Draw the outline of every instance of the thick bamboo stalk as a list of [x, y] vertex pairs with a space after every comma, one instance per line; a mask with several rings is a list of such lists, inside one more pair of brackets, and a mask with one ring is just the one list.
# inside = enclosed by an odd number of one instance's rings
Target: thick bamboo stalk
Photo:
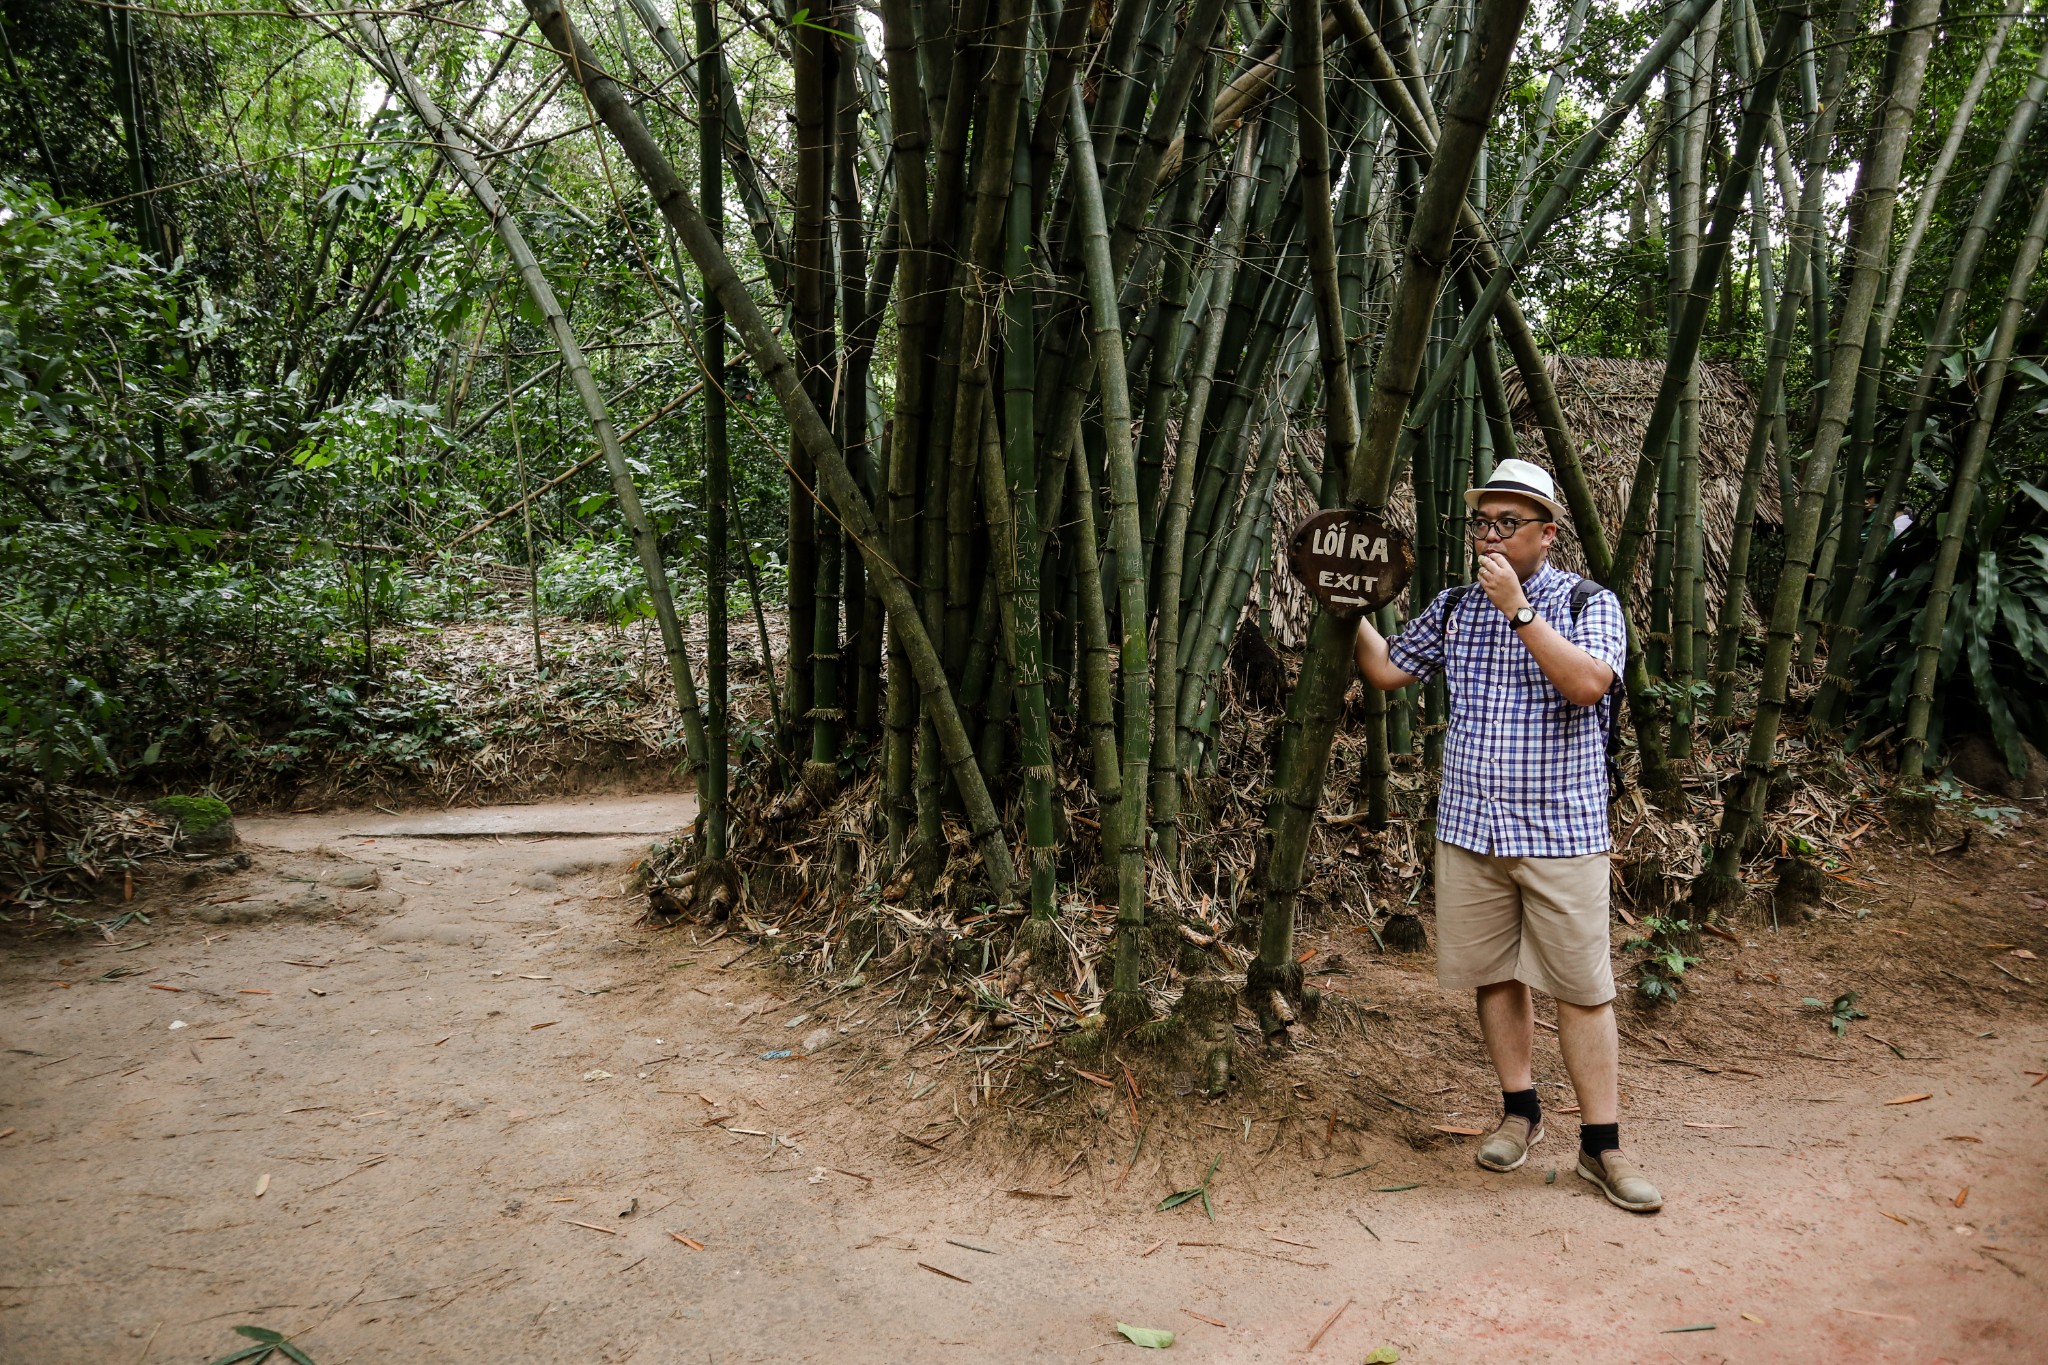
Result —
[[1949, 505], [1920, 623], [1915, 670], [1909, 695], [1897, 787], [1904, 792], [1913, 792], [1924, 780], [1928, 727], [1948, 612], [1962, 546], [1970, 522], [1990, 437], [1996, 426], [2000, 400], [2026, 310], [2028, 292], [2048, 235], [2048, 183], [2043, 184], [2009, 276], [2009, 283], [1982, 376], [1976, 412], [1951, 479]]
[[[1405, 246], [1403, 267], [1347, 487], [1347, 501], [1359, 506], [1384, 506], [1403, 422], [1416, 382], [1461, 206], [1526, 13], [1526, 0], [1480, 0], [1469, 58], [1456, 77], [1434, 159], [1413, 213]], [[1248, 971], [1247, 991], [1255, 1007], [1265, 1012], [1269, 1034], [1285, 1026], [1274, 995], [1300, 993], [1301, 969], [1292, 952], [1295, 907], [1309, 835], [1344, 694], [1352, 678], [1353, 623], [1321, 612], [1315, 616], [1299, 681], [1292, 694], [1267, 819], [1269, 847], [1261, 890], [1263, 905], [1258, 958]]]
[[931, 274], [925, 284], [937, 305], [936, 347], [920, 362], [930, 370], [930, 416], [925, 436], [927, 504], [924, 536], [925, 584], [942, 599], [935, 627], [949, 676], [959, 676], [964, 666], [976, 594], [970, 550], [978, 532], [977, 463], [971, 435], [978, 430], [979, 412], [961, 414], [956, 410], [961, 362], [980, 359], [963, 351], [961, 333], [966, 323], [967, 299], [956, 287], [965, 254], [965, 228], [972, 205], [970, 130], [976, 90], [989, 57], [987, 22], [996, 0], [964, 0], [953, 17], [947, 86], [934, 158], [931, 218]]
[[964, 260], [947, 307], [959, 315], [957, 380], [951, 403], [952, 428], [946, 450], [950, 451], [947, 512], [947, 631], [949, 659], [970, 627], [969, 609], [972, 604], [978, 451], [990, 384], [990, 348], [983, 344], [996, 325], [996, 284], [1001, 280], [1024, 71], [1029, 12], [1027, 0], [997, 0], [992, 45], [995, 56], [984, 84], [985, 100], [978, 127], [972, 210]]
[[1304, 230], [1321, 363], [1325, 409], [1324, 471], [1347, 471], [1358, 440], [1358, 410], [1351, 380], [1338, 276], [1338, 260], [1331, 186], [1330, 143], [1320, 20], [1322, 0], [1288, 0], [1295, 52], [1294, 88], [1296, 100]]
[[1159, 605], [1152, 766], [1153, 821], [1160, 859], [1170, 869], [1178, 866], [1178, 819], [1181, 791], [1178, 735], [1180, 694], [1180, 604], [1186, 528], [1192, 502], [1193, 478], [1201, 429], [1213, 388], [1213, 378], [1234, 275], [1240, 258], [1251, 193], [1251, 138], [1243, 140], [1231, 180], [1225, 220], [1211, 269], [1210, 305], [1201, 325], [1160, 536], [1159, 582], [1154, 597]]
[[[786, 695], [791, 739], [809, 750], [802, 770], [805, 784], [822, 806], [837, 796], [838, 709], [837, 705], [839, 528], [827, 518], [821, 525], [814, 490], [817, 476], [807, 447], [791, 432], [787, 452], [787, 627], [791, 667]], [[831, 153], [829, 49], [835, 40], [823, 24], [791, 27], [795, 170], [792, 243], [792, 337], [806, 393], [819, 412], [830, 414], [836, 350], [827, 224]]]
[[[1176, 191], [1169, 194], [1164, 236], [1183, 245], [1168, 247], [1159, 290], [1146, 308], [1143, 323], [1127, 355], [1127, 369], [1144, 396], [1139, 421], [1138, 467], [1142, 539], [1148, 562], [1156, 566], [1158, 521], [1166, 460], [1168, 420], [1181, 393], [1179, 378], [1186, 334], [1180, 323], [1202, 274], [1191, 261], [1195, 221], [1184, 212], [1186, 195]], [[1147, 583], [1155, 594], [1159, 583], [1156, 568]]]
[[[1271, 275], [1259, 282], [1265, 285], [1256, 324], [1235, 360], [1221, 418], [1203, 435], [1198, 463], [1196, 491], [1186, 550], [1187, 559], [1198, 566], [1194, 577], [1182, 585], [1184, 610], [1196, 583], [1207, 582], [1220, 524], [1227, 515], [1250, 455], [1244, 440], [1244, 432], [1277, 353], [1290, 316], [1299, 307], [1306, 322], [1312, 297], [1299, 289], [1306, 258], [1289, 239], [1281, 241], [1278, 251], [1256, 263]], [[1232, 338], [1227, 322], [1223, 353], [1230, 354]], [[1251, 270], [1240, 270], [1240, 281]], [[1226, 381], [1219, 372], [1218, 388]], [[1247, 265], [1255, 259], [1247, 252]]]
[[881, 531], [816, 406], [809, 399], [796, 368], [775, 337], [716, 238], [711, 235], [688, 190], [615, 81], [575, 31], [559, 0], [526, 0], [529, 11], [632, 164], [661, 213], [679, 235], [705, 281], [734, 322], [751, 358], [776, 396], [794, 434], [807, 445], [830, 503], [866, 561], [924, 694], [925, 709], [963, 799], [970, 828], [997, 898], [1008, 899], [1015, 880], [1008, 849], [941, 663], [904, 578], [884, 548]]
[[[1696, 593], [1703, 569], [1700, 512], [1700, 393], [1697, 357], [1687, 368], [1679, 398], [1675, 524], [1671, 585], [1671, 677], [1675, 684], [1667, 756], [1680, 762], [1691, 757], [1694, 709], [1693, 686], [1697, 676]], [[1685, 267], [1680, 278], [1689, 280], [1700, 251], [1700, 206], [1710, 129], [1721, 6], [1717, 4], [1694, 33], [1691, 89], [1683, 134], [1682, 219], [1677, 252]], [[1744, 196], [1754, 184], [1754, 156], [1749, 167], [1741, 168]]]
[[[1014, 503], [1015, 535], [1009, 547], [994, 546], [998, 566], [1008, 558], [1012, 589], [1007, 620], [1012, 641], [1010, 666], [1023, 769], [1026, 835], [1030, 860], [1030, 902], [1032, 919], [1048, 925], [1056, 909], [1055, 771], [1043, 675], [1040, 488], [1032, 409], [1035, 396], [1033, 310], [1029, 286], [1033, 189], [1027, 130], [1020, 125], [1013, 133], [1018, 145], [1012, 160], [1012, 184], [1003, 269], [1008, 287], [1004, 301], [1003, 370], [1004, 416], [1002, 493]], [[1050, 952], [1051, 941], [1041, 932], [1041, 947]]]
[[1206, 562], [1210, 567], [1198, 582], [1195, 610], [1182, 628], [1180, 655], [1181, 693], [1178, 705], [1182, 772], [1192, 775], [1201, 753], [1188, 737], [1198, 715], [1212, 709], [1213, 691], [1244, 606], [1249, 579], [1238, 574], [1258, 512], [1269, 500], [1274, 473], [1284, 459], [1289, 416], [1302, 402], [1313, 372], [1306, 364], [1315, 344], [1308, 299], [1303, 295], [1289, 324], [1290, 339], [1275, 368], [1273, 385], [1263, 405], [1256, 458], [1240, 481], [1248, 490], [1221, 527]]
[[[2048, 45], [2044, 47], [2028, 85], [2012, 111], [1974, 203], [1974, 209], [1955, 248], [1913, 397], [1907, 407], [1888, 475], [1878, 499], [1872, 523], [1888, 526], [1903, 494], [1918, 449], [1944, 359], [1953, 349], [1976, 270], [2014, 171], [2018, 155], [2034, 125], [2048, 90]], [[1874, 529], [1861, 546], [1856, 572], [1828, 639], [1830, 664], [1827, 679], [1815, 701], [1816, 719], [1832, 729], [1840, 724], [1848, 699], [1849, 663], [1860, 640], [1862, 617], [1876, 586], [1876, 572], [1887, 539]]]
[[[1277, 10], [1247, 50], [1243, 60], [1219, 94], [1210, 136], [1219, 139], [1264, 107], [1284, 84], [1283, 62], [1285, 33], [1284, 11]], [[1160, 178], [1162, 182], [1176, 176], [1182, 163], [1183, 147], [1177, 142], [1168, 146], [1161, 159]], [[1322, 37], [1326, 45], [1339, 33], [1339, 20], [1335, 13], [1322, 21]]]
[[[1798, 503], [1787, 512], [1784, 560], [1767, 634], [1755, 719], [1740, 786], [1725, 800], [1711, 868], [1696, 881], [1692, 895], [1702, 910], [1733, 901], [1741, 892], [1740, 870], [1748, 834], [1761, 813], [1770, 782], [1777, 734], [1785, 705], [1805, 582], [1818, 538], [1821, 505], [1833, 480], [1834, 466], [1855, 398], [1855, 385], [1845, 383], [1826, 390], [1812, 451], [1802, 472]], [[1848, 272], [1831, 372], [1849, 376], [1857, 373], [1890, 242], [1899, 173], [1924, 81], [1938, 0], [1898, 0], [1894, 23], [1906, 33], [1888, 89], [1881, 92], [1880, 131], [1860, 179], [1864, 213], [1844, 259]], [[1845, 0], [1837, 33], [1854, 30], [1856, 0]]]
[[1101, 577], [1095, 494], [1089, 460], [1085, 456], [1068, 461], [1073, 507], [1073, 571], [1078, 609], [1077, 635], [1083, 686], [1081, 719], [1089, 740], [1091, 781], [1096, 795], [1100, 827], [1099, 855], [1106, 866], [1116, 853], [1116, 824], [1124, 793], [1117, 742], [1112, 660], [1114, 653], [1110, 640]]
[[[1861, 366], [1855, 380], [1857, 391], [1845, 453], [1838, 459], [1835, 480], [1823, 513], [1823, 536], [1808, 589], [1795, 666], [1802, 675], [1811, 671], [1832, 615], [1839, 610], [1853, 581], [1853, 565], [1864, 541], [1869, 518], [1863, 505], [1876, 429], [1879, 385], [1890, 328], [1881, 301], [1872, 313]], [[1903, 35], [1894, 30], [1886, 47], [1887, 69], [1896, 62]], [[1851, 230], [1860, 205], [1851, 203]], [[1901, 266], [1894, 260], [1890, 271], [1895, 276]], [[1868, 147], [1858, 161], [1869, 159]]]
[[1783, 287], [1769, 315], [1773, 320], [1763, 377], [1758, 393], [1735, 514], [1713, 664], [1708, 678], [1715, 688], [1711, 714], [1717, 721], [1733, 717], [1739, 651], [1745, 628], [1748, 571], [1756, 507], [1773, 442], [1784, 416], [1786, 373], [1810, 274], [1806, 268], [1810, 236], [1803, 226], [1813, 220], [1808, 215], [1798, 215], [1787, 245], [1787, 261]]
[[1071, 100], [1069, 135], [1090, 316], [1107, 444], [1107, 475], [1122, 638], [1119, 659], [1123, 721], [1120, 749], [1122, 792], [1114, 827], [1118, 854], [1118, 914], [1113, 985], [1103, 1007], [1112, 1028], [1127, 1029], [1150, 1015], [1139, 985], [1141, 935], [1145, 920], [1144, 889], [1145, 811], [1151, 717], [1145, 579], [1129, 396], [1109, 232], [1088, 124], [1077, 89]]
[[1654, 528], [1652, 539], [1648, 617], [1644, 651], [1648, 670], [1659, 682], [1668, 684], [1671, 678], [1672, 577], [1677, 526], [1678, 444], [1675, 435], [1666, 439], [1659, 474]]
[[1041, 88], [1042, 96], [1032, 124], [1031, 145], [1033, 196], [1031, 221], [1038, 224], [1043, 216], [1045, 199], [1051, 187], [1054, 157], [1085, 36], [1091, 6], [1088, 0], [1068, 0], [1059, 13], [1057, 25], [1045, 24], [1049, 38], [1046, 70]]
[[[879, 263], [867, 290], [847, 290], [866, 310], [851, 327], [848, 343], [848, 400], [859, 404], [858, 424], [848, 424], [863, 437], [858, 461], [849, 465], [880, 516], [886, 517], [885, 471], [878, 467], [873, 426], [876, 393], [871, 373], [879, 332], [892, 290], [900, 249], [900, 216], [892, 203], [881, 238]], [[865, 565], [856, 554], [849, 562], [849, 599], [858, 602], [860, 613], [857, 630], [849, 630], [855, 644], [854, 732], [867, 737], [879, 734], [884, 681], [882, 673], [886, 613], [871, 586], [865, 583]], [[853, 222], [841, 229], [849, 236], [860, 236], [860, 223]], [[846, 278], [858, 277], [857, 262], [842, 266]]]
[[1897, 251], [1880, 313], [1888, 338], [1889, 326], [1898, 316], [1918, 252], [1973, 115], [2013, 25], [2025, 9], [2027, 0], [2010, 0], [1983, 46], [1971, 77], [1958, 100], [1950, 125], [1916, 202], [1908, 231]]
[[[544, 660], [538, 602], [538, 560], [535, 548], [531, 511], [527, 507], [522, 516], [523, 547], [527, 574], [527, 601], [533, 648], [533, 661], [536, 680], [544, 676]], [[513, 446], [516, 476], [522, 493], [527, 484], [527, 468], [518, 426], [516, 402], [508, 402], [506, 408], [508, 431]], [[505, 348], [502, 363], [504, 386], [509, 395], [511, 388], [510, 327], [504, 328]]]
[[[927, 387], [923, 360], [928, 313], [929, 241], [926, 102], [920, 81], [910, 0], [884, 0], [882, 9], [893, 132], [892, 156], [901, 229], [898, 272], [901, 283], [896, 312], [896, 402], [885, 442], [888, 537], [891, 556], [906, 573], [919, 573], [920, 483]], [[913, 739], [917, 729], [917, 687], [899, 631], [889, 630], [883, 753], [883, 803], [887, 828], [886, 849], [892, 864], [902, 856], [915, 812]]]
[[[1618, 593], [1627, 593], [1634, 580], [1636, 559], [1650, 526], [1650, 514], [1664, 481], [1660, 477], [1685, 381], [1696, 355], [1716, 279], [1727, 258], [1734, 219], [1755, 178], [1750, 172], [1771, 119], [1775, 93], [1804, 25], [1803, 8], [1792, 16], [1788, 32], [1787, 11], [1782, 8], [1764, 56], [1764, 66], [1747, 99], [1736, 146], [1699, 259], [1695, 264], [1666, 362], [1665, 372], [1637, 468], [1617, 548], [1605, 576], [1594, 576]], [[1676, 795], [1676, 780], [1657, 734], [1660, 723], [1644, 643], [1632, 627], [1622, 681], [1631, 722], [1637, 736], [1642, 784], [1650, 790]], [[1825, 114], [1814, 122], [1815, 145], [1824, 148], [1831, 134], [1836, 101], [1831, 98]], [[1847, 49], [1840, 44], [1830, 66], [1831, 91], [1837, 89], [1846, 69]]]
[[[730, 498], [730, 467], [726, 395], [723, 387], [726, 317], [714, 293], [707, 288], [700, 307], [700, 360], [705, 378], [702, 416], [707, 513], [707, 762], [699, 796], [703, 813], [703, 856], [716, 878], [728, 854], [729, 830], [728, 719], [728, 506]], [[719, 115], [727, 92], [721, 63], [706, 62], [698, 91], [700, 200], [707, 206], [706, 233], [722, 246], [724, 236], [724, 159]], [[693, 0], [692, 8], [699, 50], [709, 52], [721, 45], [713, 0]]]
[[[1225, 0], [1193, 0], [1184, 34], [1158, 90], [1158, 97], [1129, 172], [1120, 172], [1118, 206], [1111, 238], [1111, 260], [1116, 277], [1120, 278], [1133, 250], [1160, 178], [1166, 150], [1176, 140], [1197, 80], [1207, 65], [1210, 40], [1224, 11]], [[1137, 0], [1124, 0], [1123, 8], [1135, 5]]]
[[[1212, 114], [1213, 81], [1205, 78], [1188, 107], [1185, 135], [1195, 149], [1196, 169], [1169, 190], [1168, 208], [1162, 211], [1165, 262], [1161, 292], [1146, 311], [1145, 324], [1127, 354], [1127, 367], [1134, 376], [1145, 371], [1145, 398], [1138, 456], [1141, 522], [1147, 559], [1156, 569], [1148, 578], [1148, 594], [1156, 608], [1159, 585], [1157, 534], [1168, 417], [1178, 391], [1182, 364], [1196, 328], [1182, 325], [1198, 277], [1205, 292], [1213, 285], [1213, 270], [1198, 269], [1195, 259], [1197, 243], [1209, 236], [1199, 203], [1206, 175], [1206, 162], [1213, 148], [1206, 137]], [[1239, 145], [1248, 147], [1253, 140], [1245, 137]]]
[[1506, 213], [1506, 222], [1510, 235], [1519, 231], [1529, 193], [1555, 123], [1556, 106], [1564, 86], [1563, 61], [1571, 53], [1584, 27], [1589, 0], [1573, 0], [1561, 47], [1539, 103], [1534, 137], [1518, 168]]
[[621, 442], [572, 327], [521, 228], [482, 167], [450, 127], [439, 106], [390, 45], [376, 22], [358, 13], [350, 21], [367, 50], [373, 65], [399, 90], [432, 139], [437, 151], [463, 182], [484, 213], [544, 319], [602, 449], [619, 506], [636, 551], [656, 617], [684, 725], [687, 756], [692, 767], [702, 767], [708, 748], [686, 646], [675, 610], [657, 534], [645, 514]]
[[[1255, 571], [1265, 554], [1260, 545], [1270, 528], [1273, 511], [1273, 485], [1283, 458], [1289, 412], [1305, 383], [1282, 383], [1280, 395], [1267, 408], [1259, 450], [1238, 515], [1227, 538], [1220, 541], [1219, 571], [1212, 577], [1207, 606], [1192, 637], [1197, 656], [1182, 678], [1177, 713], [1176, 755], [1181, 773], [1191, 778], [1203, 761], [1204, 718], [1213, 716], [1218, 702], [1218, 683], [1246, 605]], [[1298, 376], [1305, 381], [1308, 372], [1304, 369]]]

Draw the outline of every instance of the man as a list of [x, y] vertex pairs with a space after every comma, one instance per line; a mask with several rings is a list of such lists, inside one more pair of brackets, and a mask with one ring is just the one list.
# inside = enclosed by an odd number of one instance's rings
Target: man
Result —
[[1621, 1209], [1651, 1214], [1663, 1206], [1658, 1189], [1620, 1152], [1614, 986], [1609, 954], [1609, 832], [1605, 733], [1615, 720], [1610, 692], [1625, 662], [1625, 622], [1619, 600], [1607, 590], [1574, 593], [1580, 579], [1546, 562], [1564, 512], [1547, 471], [1525, 460], [1500, 461], [1487, 485], [1465, 492], [1479, 561], [1477, 591], [1457, 587], [1441, 594], [1390, 643], [1364, 618], [1354, 647], [1359, 671], [1372, 686], [1391, 691], [1445, 670], [1451, 702], [1436, 826], [1435, 873], [1439, 983], [1447, 989], [1476, 989], [1480, 1028], [1503, 1090], [1504, 1118], [1479, 1149], [1478, 1163], [1497, 1172], [1517, 1169], [1545, 1133], [1533, 1077], [1533, 987], [1556, 999], [1560, 1048], [1581, 1108], [1579, 1171]]

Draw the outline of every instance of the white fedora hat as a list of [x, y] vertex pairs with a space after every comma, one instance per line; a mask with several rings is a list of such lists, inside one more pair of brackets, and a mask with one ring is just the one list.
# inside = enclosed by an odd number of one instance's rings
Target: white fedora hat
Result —
[[1490, 493], [1510, 494], [1537, 502], [1549, 512], [1553, 520], [1563, 522], [1568, 520], [1567, 508], [1556, 499], [1554, 482], [1549, 472], [1534, 463], [1511, 457], [1496, 464], [1490, 479], [1483, 485], [1466, 490], [1463, 496], [1468, 507], [1476, 509], [1481, 498]]

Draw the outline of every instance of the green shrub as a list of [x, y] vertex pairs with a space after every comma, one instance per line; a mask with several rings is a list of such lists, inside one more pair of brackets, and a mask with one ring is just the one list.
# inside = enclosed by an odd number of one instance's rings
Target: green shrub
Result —
[[[1984, 729], [1992, 735], [2016, 776], [2028, 770], [2022, 739], [2048, 749], [2048, 493], [2026, 481], [2001, 486], [1986, 482], [1965, 532], [1945, 622], [1927, 732], [1929, 748], [1938, 753], [1944, 736]], [[1904, 723], [1922, 617], [1927, 602], [1943, 517], [1923, 516], [1889, 544], [1879, 570], [1881, 583], [1865, 613], [1853, 666], [1864, 703], [1859, 736]]]
[[585, 537], [550, 554], [540, 568], [537, 591], [542, 611], [573, 618], [622, 625], [652, 614], [643, 573], [630, 548], [617, 542], [595, 543]]

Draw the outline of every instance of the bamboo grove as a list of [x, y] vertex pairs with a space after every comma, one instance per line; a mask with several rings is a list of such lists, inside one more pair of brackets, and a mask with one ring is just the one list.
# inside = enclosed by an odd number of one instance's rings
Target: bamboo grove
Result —
[[[811, 819], [869, 780], [885, 878], [1023, 910], [1016, 948], [1050, 960], [1060, 905], [1073, 894], [1116, 906], [1109, 1028], [1147, 1020], [1151, 945], [1233, 706], [1232, 654], [1272, 616], [1289, 486], [1323, 506], [1389, 509], [1414, 531], [1413, 609], [1472, 573], [1461, 493], [1518, 450], [1556, 472], [1579, 562], [1632, 606], [1625, 707], [1635, 780], [1652, 801], [1682, 806], [1701, 736], [1747, 727], [1743, 768], [1700, 787], [1719, 802], [1711, 861], [1691, 892], [1700, 916], [1731, 910], [1761, 838], [1790, 725], [1805, 745], [1896, 743], [1901, 799], [1924, 804], [1938, 775], [1944, 694], [1965, 682], [2016, 772], [2047, 715], [2011, 698], [2013, 678], [2048, 677], [2048, 500], [2037, 488], [2048, 308], [2034, 282], [2048, 228], [2048, 162], [2035, 126], [2048, 85], [2048, 32], [2023, 0], [1978, 13], [1934, 0], [1684, 0], [1638, 9], [1506, 0], [894, 0], [824, 7], [524, 0], [524, 13], [440, 4], [386, 12], [280, 10], [276, 27], [345, 53], [408, 126], [419, 155], [487, 224], [495, 288], [544, 344], [502, 364], [504, 398], [460, 428], [518, 450], [520, 495], [450, 541], [522, 535], [557, 484], [593, 469], [644, 580], [701, 788], [699, 903], [730, 905], [735, 800]], [[1245, 989], [1270, 1036], [1286, 1034], [1304, 1000], [1293, 930], [1338, 728], [1364, 728], [1363, 822], [1396, 818], [1396, 764], [1437, 765], [1448, 703], [1441, 683], [1350, 703], [1352, 622], [1318, 612], [1309, 620], [1268, 776], [1256, 887], [1239, 930], [1258, 947]], [[672, 357], [657, 415], [628, 429], [566, 279], [534, 243], [593, 223], [657, 310], [641, 327]], [[1551, 358], [1575, 347], [1567, 318], [1626, 313], [1660, 381], [1640, 446], [1602, 453]], [[774, 614], [787, 634], [769, 668], [778, 790], [731, 790], [730, 642]], [[1736, 366], [1750, 401], [1731, 515], [1708, 548], [1702, 366]], [[703, 513], [686, 537], [665, 528], [634, 440], [657, 423], [682, 431]], [[517, 397], [540, 382], [569, 386], [553, 444], [594, 451], [565, 475], [526, 460], [538, 436]], [[143, 249], [173, 256], [132, 118], [133, 219]], [[610, 204], [580, 207], [553, 186], [555, 141], [580, 148]], [[201, 10], [106, 10], [108, 31], [228, 22]], [[1587, 241], [1634, 263], [1609, 299], [1586, 302]], [[740, 529], [735, 486], [777, 485], [786, 522]], [[753, 543], [781, 542], [786, 598], [763, 606]], [[61, 160], [24, 94], [30, 172]], [[680, 598], [704, 604], [705, 657], [692, 659]]]

